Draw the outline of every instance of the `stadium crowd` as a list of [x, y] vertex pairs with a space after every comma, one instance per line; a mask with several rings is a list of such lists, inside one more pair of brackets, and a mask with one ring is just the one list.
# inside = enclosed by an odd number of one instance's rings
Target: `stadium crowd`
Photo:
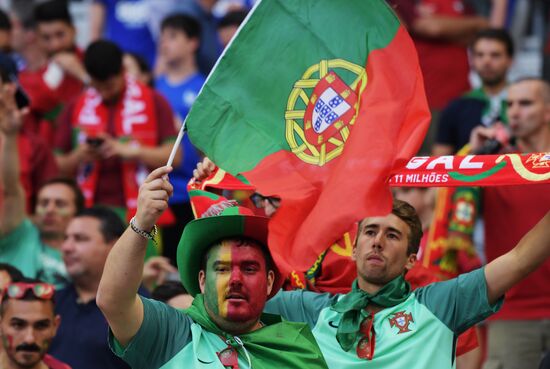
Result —
[[[212, 69], [253, 6], [254, 0], [7, 0], [0, 5], [0, 113], [0, 369], [176, 368], [198, 362], [226, 368], [255, 367], [348, 368], [379, 358], [376, 368], [550, 369], [550, 189], [548, 184], [452, 189], [393, 187], [393, 212], [385, 217], [366, 218], [336, 244], [327, 248], [310, 270], [283, 275], [274, 264], [267, 245], [267, 223], [281, 204], [280, 198], [261, 195], [245, 182], [210, 189], [213, 195], [227, 197], [216, 216], [194, 219], [200, 212], [187, 189], [223, 172], [184, 136], [171, 167], [165, 166], [181, 126]], [[546, 1], [387, 0], [411, 35], [417, 50], [432, 120], [419, 156], [513, 153], [550, 153], [550, 5]], [[74, 3], [87, 6], [87, 29], [73, 21]], [[411, 324], [418, 330], [417, 338], [400, 340]], [[438, 210], [443, 202], [453, 204], [442, 219]], [[444, 247], [431, 236], [444, 228]], [[534, 65], [530, 54], [532, 40], [538, 40]], [[399, 341], [392, 338], [389, 325], [399, 327]], [[78, 46], [78, 32], [88, 35], [87, 44]], [[372, 270], [384, 263], [384, 274], [371, 276]], [[423, 318], [433, 331], [419, 330]]]

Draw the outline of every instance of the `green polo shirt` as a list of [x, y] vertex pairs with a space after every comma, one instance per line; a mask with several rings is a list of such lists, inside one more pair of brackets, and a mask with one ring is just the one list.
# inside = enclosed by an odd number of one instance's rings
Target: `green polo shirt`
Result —
[[458, 335], [495, 312], [500, 308], [502, 301], [491, 307], [487, 300], [487, 287], [483, 268], [472, 272], [444, 282], [435, 283], [416, 290], [403, 303], [382, 310], [374, 315], [375, 346], [372, 360], [359, 359], [356, 352], [357, 341], [352, 349], [347, 352], [342, 349], [336, 339], [336, 333], [342, 314], [334, 311], [331, 307], [335, 300], [341, 297], [304, 291], [281, 292], [268, 302], [265, 311], [271, 313], [278, 314], [291, 321], [305, 322], [309, 324], [325, 358], [329, 367], [337, 369], [357, 368], [384, 369], [419, 368], [428, 369], [455, 368], [455, 345]]
[[238, 336], [222, 335], [211, 332], [197, 323], [183, 311], [177, 310], [161, 302], [141, 297], [144, 308], [144, 319], [140, 328], [129, 344], [124, 349], [109, 333], [109, 343], [113, 351], [134, 369], [158, 369], [205, 368], [220, 369], [224, 368], [217, 355], [230, 345], [235, 348], [238, 353], [239, 368], [271, 369], [279, 365], [283, 368], [307, 369], [328, 369], [309, 327], [303, 323], [281, 321], [280, 317], [269, 314], [262, 316], [263, 328]]

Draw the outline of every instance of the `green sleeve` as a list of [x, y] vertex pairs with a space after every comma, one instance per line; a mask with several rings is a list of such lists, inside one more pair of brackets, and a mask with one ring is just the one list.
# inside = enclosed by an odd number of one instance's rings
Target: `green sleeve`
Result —
[[460, 334], [472, 326], [498, 311], [503, 303], [503, 297], [493, 305], [490, 305], [487, 298], [487, 286], [483, 267], [469, 273], [463, 274], [453, 279], [447, 281], [434, 283], [418, 289], [414, 292], [418, 301], [425, 306], [442, 322], [451, 330], [457, 334]]
[[150, 369], [159, 368], [167, 362], [186, 346], [191, 340], [191, 325], [193, 322], [187, 315], [161, 302], [141, 297], [144, 309], [144, 318], [141, 326], [136, 334], [125, 348], [115, 339], [111, 331], [109, 331], [109, 345], [114, 353], [125, 361], [134, 369]]
[[281, 315], [286, 320], [296, 322], [305, 322], [313, 329], [317, 322], [321, 310], [332, 305], [333, 301], [337, 300], [338, 295], [332, 295], [328, 293], [318, 293], [300, 290], [294, 291], [282, 291], [278, 293], [265, 304], [264, 312]]
[[26, 276], [32, 278], [36, 278], [40, 267], [40, 255], [42, 247], [38, 230], [27, 217], [15, 228], [8, 233], [0, 236], [0, 262], [8, 263], [16, 267]]
[[[29, 219], [25, 218], [20, 224], [9, 232], [5, 234], [0, 234], [0, 249], [8, 249], [11, 247], [16, 248], [23, 240], [26, 241], [29, 235], [38, 236], [38, 231]], [[1, 251], [5, 250], [0, 250]]]

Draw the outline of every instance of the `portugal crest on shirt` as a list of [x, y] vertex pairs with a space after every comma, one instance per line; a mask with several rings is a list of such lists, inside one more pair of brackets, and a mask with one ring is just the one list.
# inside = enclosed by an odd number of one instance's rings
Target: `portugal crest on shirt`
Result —
[[394, 313], [392, 318], [388, 318], [391, 327], [396, 327], [400, 330], [396, 333], [399, 334], [408, 332], [412, 331], [409, 328], [409, 324], [414, 321], [412, 314], [410, 313], [407, 314], [405, 311], [401, 311]]

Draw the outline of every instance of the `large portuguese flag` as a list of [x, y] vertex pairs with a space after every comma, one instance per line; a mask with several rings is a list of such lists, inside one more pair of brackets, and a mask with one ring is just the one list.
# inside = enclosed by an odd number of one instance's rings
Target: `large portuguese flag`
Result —
[[366, 216], [387, 214], [391, 209], [391, 197], [387, 181], [391, 172], [405, 165], [421, 144], [430, 118], [416, 52], [409, 36], [394, 13], [383, 0], [267, 0], [259, 2], [213, 70], [187, 118], [188, 131], [192, 142], [223, 169], [233, 174], [241, 174], [264, 195], [280, 196], [283, 204], [270, 223], [270, 247], [280, 267], [304, 271], [309, 269], [319, 254], [351, 228], [353, 223]]

